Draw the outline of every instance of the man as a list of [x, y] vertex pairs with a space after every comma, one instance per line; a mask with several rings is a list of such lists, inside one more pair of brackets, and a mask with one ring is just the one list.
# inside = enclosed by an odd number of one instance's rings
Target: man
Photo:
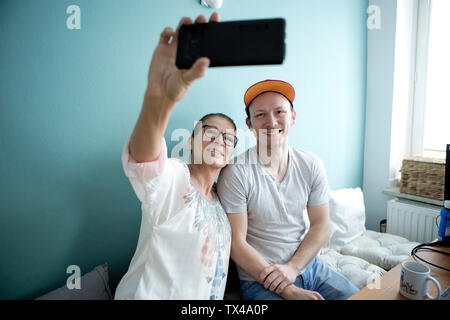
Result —
[[[324, 168], [319, 158], [310, 153], [290, 147], [288, 143], [288, 136], [291, 126], [295, 124], [296, 116], [293, 106], [296, 91], [290, 84], [277, 80], [266, 80], [255, 84], [248, 89], [244, 95], [247, 117], [246, 124], [256, 135], [257, 145], [239, 156], [221, 172], [218, 182], [218, 194], [228, 216], [232, 229], [232, 243], [231, 256], [238, 266], [242, 294], [244, 299], [345, 299], [358, 291], [345, 277], [329, 268], [315, 256], [329, 237], [329, 187]], [[307, 218], [302, 214], [307, 209]], [[310, 226], [308, 231], [308, 217]]]

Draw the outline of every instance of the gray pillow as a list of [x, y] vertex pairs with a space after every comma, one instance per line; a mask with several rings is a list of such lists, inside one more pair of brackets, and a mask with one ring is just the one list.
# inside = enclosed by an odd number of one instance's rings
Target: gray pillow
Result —
[[59, 288], [37, 298], [36, 300], [112, 300], [113, 298], [109, 285], [108, 263], [96, 267], [91, 271], [80, 278], [81, 289], [73, 289], [69, 290], [66, 285]]

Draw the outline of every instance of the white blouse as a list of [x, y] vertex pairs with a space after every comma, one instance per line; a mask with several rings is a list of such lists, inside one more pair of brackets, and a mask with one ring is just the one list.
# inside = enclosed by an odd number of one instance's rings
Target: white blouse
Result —
[[120, 281], [115, 293], [115, 299], [223, 299], [227, 277], [231, 240], [231, 229], [225, 213], [214, 191], [214, 200], [210, 201], [203, 197], [190, 178], [190, 173], [186, 164], [177, 159], [168, 158], [165, 139], [162, 143], [162, 150], [159, 158], [152, 162], [138, 163], [128, 153], [129, 137], [122, 152], [122, 162], [125, 173], [142, 205], [142, 217], [139, 237], [136, 250], [126, 273]]

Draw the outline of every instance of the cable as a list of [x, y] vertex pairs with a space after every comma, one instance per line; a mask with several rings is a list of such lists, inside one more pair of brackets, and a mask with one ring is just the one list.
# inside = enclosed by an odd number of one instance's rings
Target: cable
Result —
[[437, 215], [435, 218], [435, 224], [438, 229], [439, 227], [439, 226], [438, 222], [437, 222], [440, 217], [440, 215]]
[[411, 252], [411, 255], [424, 262], [431, 265], [441, 269], [443, 269], [450, 272], [450, 269], [437, 265], [423, 259], [416, 254], [419, 250], [427, 250], [440, 253], [447, 255], [450, 255], [450, 253], [438, 250], [431, 248], [425, 248], [428, 246], [432, 247], [434, 246], [438, 246], [442, 244], [442, 241], [437, 241], [439, 242], [436, 242], [420, 244], [413, 248]]

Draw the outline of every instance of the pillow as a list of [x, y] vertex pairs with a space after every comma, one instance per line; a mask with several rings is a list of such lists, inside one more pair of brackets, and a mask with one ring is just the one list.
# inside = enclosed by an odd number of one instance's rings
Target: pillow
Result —
[[361, 235], [366, 231], [365, 226], [365, 210], [363, 194], [360, 188], [349, 188], [347, 189], [333, 190], [330, 192], [331, 196], [330, 203], [330, 234], [328, 242], [324, 246], [324, 248], [330, 248], [339, 251], [342, 247], [355, 239]]
[[96, 267], [91, 271], [80, 278], [81, 288], [69, 290], [66, 285], [63, 286], [44, 295], [37, 298], [36, 300], [112, 300], [113, 298], [109, 285], [108, 263]]
[[330, 267], [330, 268], [343, 275], [353, 284], [358, 288], [361, 289], [376, 279], [377, 279], [387, 272], [381, 268], [366, 261], [360, 258], [352, 256], [345, 256], [332, 249], [324, 249], [318, 256], [319, 259]]
[[341, 254], [355, 256], [361, 258], [386, 270], [389, 270], [407, 259], [410, 255], [413, 248], [419, 244], [418, 242], [412, 242], [405, 238], [398, 236], [385, 233], [380, 233], [368, 230], [361, 236], [350, 243], [346, 244], [341, 250]]

